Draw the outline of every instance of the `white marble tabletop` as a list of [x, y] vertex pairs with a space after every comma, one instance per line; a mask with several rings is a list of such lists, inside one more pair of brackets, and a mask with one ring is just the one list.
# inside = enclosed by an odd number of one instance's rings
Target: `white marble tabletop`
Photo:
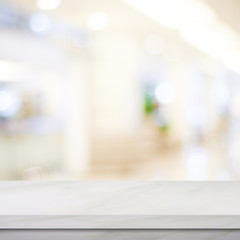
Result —
[[42, 181], [40, 182], [11, 181], [0, 183], [0, 228], [35, 228], [88, 229], [147, 229], [196, 228], [213, 228], [217, 229], [222, 228], [228, 229], [235, 228], [240, 228], [240, 182], [231, 181], [205, 182], [191, 181], [185, 182], [179, 181], [175, 182], [135, 181], [98, 181], [80, 182]]

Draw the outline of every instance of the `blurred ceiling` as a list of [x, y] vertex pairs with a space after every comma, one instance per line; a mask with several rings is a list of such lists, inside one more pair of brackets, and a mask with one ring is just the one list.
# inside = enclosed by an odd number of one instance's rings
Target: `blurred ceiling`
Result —
[[[62, 0], [60, 7], [54, 10], [46, 11], [46, 13], [61, 21], [61, 20], [79, 27], [86, 27], [86, 23], [87, 17], [91, 15], [94, 12], [104, 12], [109, 16], [110, 24], [106, 31], [115, 32], [131, 32], [131, 34], [148, 34], [164, 32], [166, 36], [174, 34], [178, 32], [164, 28], [155, 21], [149, 18], [141, 12], [136, 9], [132, 8], [121, 0]], [[240, 7], [240, 0], [202, 0], [212, 8], [217, 15], [219, 19], [223, 21], [233, 28], [240, 35], [240, 17], [239, 13]], [[36, 0], [4, 0], [28, 12], [38, 12], [42, 10], [37, 8]]]
[[[93, 12], [106, 12], [109, 16], [114, 26], [123, 26], [128, 29], [134, 28], [136, 30], [139, 28], [147, 30], [151, 30], [151, 25], [155, 23], [136, 10], [130, 7], [120, 0], [62, 0], [60, 7], [54, 10], [47, 11], [47, 13], [60, 19], [63, 19], [68, 22], [73, 24], [82, 26], [85, 24], [87, 16], [88, 16]], [[223, 20], [233, 28], [240, 33], [240, 17], [239, 13], [240, 7], [240, 0], [202, 0], [206, 3], [215, 11], [219, 18]], [[29, 11], [35, 12], [40, 10], [36, 7], [36, 0], [7, 0], [10, 2]]]
[[[115, 27], [123, 24], [126, 28], [130, 28], [134, 26], [136, 30], [139, 27], [148, 29], [151, 28], [150, 23], [154, 24], [152, 20], [147, 21], [147, 17], [143, 17], [143, 14], [134, 9], [131, 9], [130, 7], [120, 0], [62, 0], [60, 7], [54, 10], [48, 11], [49, 14], [74, 24], [81, 26], [85, 24], [87, 16], [93, 12], [100, 12], [98, 11], [106, 12], [109, 16]], [[219, 17], [221, 19], [231, 26], [237, 31], [240, 32], [240, 18], [239, 14], [240, 6], [240, 0], [204, 0], [216, 13]], [[10, 2], [29, 11], [33, 12], [40, 11], [36, 6], [36, 0], [9, 0], [6, 2]]]
[[[48, 11], [49, 14], [59, 16], [57, 17], [62, 17], [67, 20], [76, 24], [85, 22], [85, 18], [91, 13], [97, 11], [105, 11], [116, 19], [117, 17], [123, 24], [125, 21], [127, 28], [131, 22], [128, 17], [132, 16], [132, 19], [137, 20], [135, 23], [141, 26], [141, 25], [145, 26], [144, 21], [141, 15], [137, 16], [131, 14], [138, 12], [132, 9], [120, 0], [66, 0], [62, 0], [60, 7], [54, 10]], [[240, 24], [239, 26], [240, 18], [239, 14], [240, 6], [240, 0], [202, 0], [205, 2], [215, 11], [220, 18], [230, 25], [236, 29], [234, 30], [240, 31]], [[30, 11], [39, 11], [36, 6], [36, 0], [9, 0], [6, 2], [11, 2], [18, 6], [22, 7]], [[122, 14], [124, 9], [124, 15]]]
[[[109, 27], [113, 26], [117, 30], [121, 30], [124, 26], [124, 30], [130, 30], [134, 29], [135, 31], [140, 30], [147, 30], [151, 31], [153, 25], [159, 26], [153, 20], [149, 19], [141, 13], [134, 9], [129, 7], [129, 6], [120, 0], [66, 0], [62, 0], [60, 7], [54, 10], [46, 11], [46, 13], [59, 19], [77, 26], [85, 26], [87, 17], [94, 12], [104, 12], [109, 16], [110, 20], [110, 25]], [[35, 0], [8, 0], [8, 2], [12, 3], [17, 6], [26, 10], [26, 11], [33, 12], [42, 11], [37, 8]]]
[[225, 22], [230, 26], [236, 31], [239, 33], [240, 33], [240, 14], [239, 16], [240, 8], [240, 1], [238, 0], [204, 0], [216, 13], [221, 20]]

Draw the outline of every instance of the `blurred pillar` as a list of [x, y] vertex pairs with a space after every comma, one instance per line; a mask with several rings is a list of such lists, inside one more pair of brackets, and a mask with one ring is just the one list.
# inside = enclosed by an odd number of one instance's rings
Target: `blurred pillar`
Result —
[[186, 61], [186, 60], [182, 55], [181, 61], [176, 62], [169, 64], [168, 65], [168, 70], [167, 68], [168, 76], [168, 77], [170, 81], [173, 85], [175, 89], [175, 97], [173, 102], [168, 105], [168, 116], [171, 122], [170, 121], [171, 129], [171, 136], [172, 140], [176, 143], [182, 143], [187, 140], [188, 132], [188, 126], [186, 123], [186, 113], [187, 97], [186, 99], [187, 93], [187, 89], [186, 87], [188, 78], [187, 75], [187, 71], [188, 67]]
[[140, 84], [137, 80], [139, 64], [141, 58], [139, 50], [134, 41], [130, 38], [117, 33], [99, 35], [96, 41], [95, 48], [94, 80], [93, 93], [93, 105], [94, 117], [93, 121], [94, 133], [98, 136], [105, 138], [109, 136], [127, 136], [133, 132], [136, 132], [141, 118], [141, 93]]
[[65, 150], [66, 156], [65, 155], [64, 169], [68, 172], [70, 179], [78, 179], [82, 176], [88, 171], [89, 165], [89, 136], [88, 101], [87, 87], [86, 80], [83, 76], [82, 69], [83, 64], [80, 60], [72, 60], [69, 70], [69, 78], [66, 79], [67, 83], [66, 84], [67, 89], [66, 102], [66, 117], [67, 121], [66, 125], [65, 142]]

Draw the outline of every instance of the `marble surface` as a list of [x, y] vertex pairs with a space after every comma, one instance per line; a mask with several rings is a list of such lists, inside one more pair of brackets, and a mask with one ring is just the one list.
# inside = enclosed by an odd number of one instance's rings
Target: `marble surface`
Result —
[[11, 182], [0, 182], [0, 228], [29, 228], [90, 229], [161, 229], [182, 228], [186, 229], [193, 228], [213, 228], [218, 229], [223, 228], [227, 229], [240, 228], [240, 182], [235, 182], [231, 181], [225, 182], [196, 182], [154, 182], [150, 181], [144, 182], [125, 181], [113, 182], [108, 181], [86, 182], [46, 182], [48, 181], [37, 182], [11, 181]]

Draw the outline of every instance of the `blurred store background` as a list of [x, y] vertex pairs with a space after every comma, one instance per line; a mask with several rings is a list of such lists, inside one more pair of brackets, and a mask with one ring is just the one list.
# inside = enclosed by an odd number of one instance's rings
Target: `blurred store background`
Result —
[[240, 178], [240, 1], [235, 0], [67, 0], [0, 0], [0, 180], [236, 180]]

